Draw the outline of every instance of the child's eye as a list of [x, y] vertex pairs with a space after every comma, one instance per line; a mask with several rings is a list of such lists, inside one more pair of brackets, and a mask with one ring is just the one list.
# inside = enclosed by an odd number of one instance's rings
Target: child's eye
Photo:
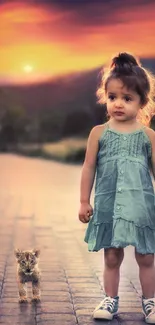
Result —
[[112, 102], [115, 98], [115, 96], [113, 95], [109, 95], [108, 97]]
[[124, 97], [124, 98], [126, 102], [128, 102], [132, 100], [131, 97], [127, 96]]

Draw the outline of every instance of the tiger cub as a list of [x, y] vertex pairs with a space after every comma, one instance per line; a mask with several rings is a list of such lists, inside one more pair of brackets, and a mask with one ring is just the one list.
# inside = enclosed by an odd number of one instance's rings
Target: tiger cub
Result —
[[40, 301], [41, 292], [40, 291], [40, 270], [38, 266], [39, 257], [40, 253], [40, 250], [36, 249], [30, 250], [23, 250], [15, 249], [15, 255], [17, 262], [17, 281], [19, 293], [19, 303], [28, 302], [27, 295], [27, 282], [32, 282], [32, 302], [36, 302]]

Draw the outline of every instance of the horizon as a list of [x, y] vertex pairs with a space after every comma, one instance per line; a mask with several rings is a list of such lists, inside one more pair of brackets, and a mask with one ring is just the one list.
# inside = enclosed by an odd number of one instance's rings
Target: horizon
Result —
[[[23, 80], [24, 81], [19, 81], [17, 80], [12, 82], [12, 80], [2, 81], [0, 79], [0, 86], [23, 86], [36, 85], [49, 83], [54, 82], [60, 79], [69, 78], [67, 79], [77, 77], [77, 75], [82, 76], [80, 75], [85, 74], [96, 70], [100, 70], [98, 69], [103, 67], [97, 66], [99, 67], [95, 67], [92, 69], [88, 69], [90, 68], [83, 70], [77, 71], [77, 70], [67, 73], [61, 74], [57, 74], [52, 77], [52, 76], [42, 78], [34, 80], [31, 81], [31, 80], [27, 82]], [[151, 58], [149, 59], [154, 59], [155, 61], [155, 58]]]
[[[0, 78], [0, 87], [26, 87], [31, 86], [31, 87], [44, 84], [49, 84], [66, 78], [69, 79], [76, 78], [77, 76], [81, 77], [83, 73], [84, 74], [90, 73], [92, 72], [106, 67], [106, 65], [102, 65], [89, 69], [88, 67], [88, 69], [77, 71], [77, 70], [67, 73], [61, 74], [57, 74], [52, 77], [52, 76], [42, 78], [34, 80], [30, 80], [26, 82], [27, 81], [16, 80], [12, 82], [12, 80], [2, 81]], [[153, 58], [153, 56], [151, 57], [141, 57], [139, 58], [140, 62], [144, 60], [148, 61], [152, 61], [153, 60], [155, 64], [155, 55]], [[142, 64], [144, 67], [145, 69], [145, 64]], [[149, 71], [151, 71], [152, 72], [150, 68]]]

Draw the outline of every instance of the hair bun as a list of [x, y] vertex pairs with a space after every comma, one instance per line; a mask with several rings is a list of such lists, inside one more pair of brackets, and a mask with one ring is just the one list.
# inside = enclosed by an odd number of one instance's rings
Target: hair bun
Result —
[[118, 72], [124, 70], [124, 72], [128, 72], [129, 74], [133, 68], [133, 66], [139, 66], [138, 62], [137, 61], [134, 56], [133, 56], [130, 54], [123, 52], [125, 53], [119, 53], [119, 55], [113, 58], [112, 61], [111, 68]]

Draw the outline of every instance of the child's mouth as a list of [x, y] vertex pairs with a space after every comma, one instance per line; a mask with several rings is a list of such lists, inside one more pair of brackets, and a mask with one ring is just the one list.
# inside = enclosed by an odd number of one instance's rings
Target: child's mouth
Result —
[[115, 110], [115, 115], [121, 116], [124, 115], [124, 112], [116, 111]]

